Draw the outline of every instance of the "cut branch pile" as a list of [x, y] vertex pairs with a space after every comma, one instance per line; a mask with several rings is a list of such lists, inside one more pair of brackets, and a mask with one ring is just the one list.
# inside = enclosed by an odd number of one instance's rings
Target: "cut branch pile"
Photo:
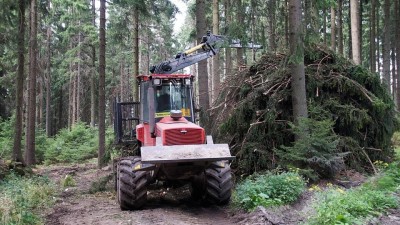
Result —
[[[314, 120], [324, 120], [329, 119], [334, 121], [334, 132], [340, 136], [339, 152], [349, 152], [345, 158], [347, 166], [360, 170], [371, 169], [371, 162], [378, 160], [389, 161], [393, 154], [391, 143], [391, 137], [398, 125], [394, 104], [387, 90], [381, 83], [378, 75], [370, 73], [367, 69], [354, 65], [345, 59], [335, 55], [331, 52], [320, 47], [315, 47], [311, 49], [306, 49], [305, 63], [307, 98], [309, 115]], [[235, 164], [239, 174], [248, 174], [259, 170], [276, 168], [279, 164], [279, 159], [273, 150], [283, 145], [288, 146], [294, 141], [294, 136], [289, 128], [288, 123], [293, 120], [291, 97], [291, 77], [288, 65], [288, 57], [283, 54], [269, 54], [261, 57], [259, 61], [248, 69], [227, 78], [221, 89], [219, 97], [208, 113], [206, 124], [218, 142], [228, 142], [232, 152], [237, 158]]]

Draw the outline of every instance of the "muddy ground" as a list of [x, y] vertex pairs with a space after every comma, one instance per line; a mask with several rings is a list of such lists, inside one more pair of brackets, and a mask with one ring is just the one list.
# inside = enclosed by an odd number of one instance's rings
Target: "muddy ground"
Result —
[[[135, 211], [123, 211], [119, 208], [111, 179], [106, 185], [105, 191], [93, 192], [97, 186], [92, 184], [112, 174], [110, 167], [100, 170], [96, 169], [94, 161], [90, 163], [64, 166], [60, 165], [40, 168], [38, 173], [49, 176], [57, 185], [59, 192], [55, 205], [46, 215], [46, 224], [53, 225], [74, 225], [78, 224], [95, 225], [108, 225], [112, 224], [131, 225], [137, 224], [144, 225], [193, 225], [202, 225], [215, 224], [222, 225], [239, 224], [254, 225], [290, 224], [292, 225], [304, 223], [313, 212], [311, 205], [313, 194], [309, 192], [304, 193], [300, 200], [290, 206], [286, 206], [273, 209], [258, 208], [252, 213], [239, 212], [228, 207], [206, 206], [191, 199], [188, 186], [177, 188], [167, 188], [153, 185], [148, 192], [148, 203], [144, 209]], [[390, 210], [388, 214], [374, 220], [369, 224], [400, 224], [400, 214], [398, 210]], [[60, 183], [67, 175], [72, 176], [76, 182], [76, 187], [63, 188]]]

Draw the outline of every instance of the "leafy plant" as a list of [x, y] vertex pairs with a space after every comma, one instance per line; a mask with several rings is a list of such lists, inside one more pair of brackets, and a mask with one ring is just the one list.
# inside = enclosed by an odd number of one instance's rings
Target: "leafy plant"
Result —
[[40, 217], [40, 213], [45, 209], [50, 207], [54, 202], [53, 197], [55, 193], [54, 185], [50, 182], [48, 178], [40, 177], [20, 177], [11, 173], [3, 182], [0, 182], [0, 205], [0, 224], [43, 224], [42, 218]]
[[63, 187], [72, 187], [76, 186], [76, 182], [72, 176], [67, 174], [63, 180], [62, 179], [62, 183], [61, 181]]
[[367, 219], [371, 217], [376, 216], [383, 212], [389, 208], [398, 208], [399, 200], [393, 195], [394, 191], [398, 191], [400, 186], [400, 164], [396, 162], [389, 165], [384, 173], [366, 183], [361, 187], [345, 191], [339, 188], [332, 188], [325, 192], [321, 192], [317, 197], [317, 199], [313, 207], [317, 213], [307, 222], [310, 224], [364, 224]]
[[254, 175], [250, 176], [237, 186], [233, 198], [233, 202], [237, 207], [241, 207], [247, 210], [251, 210], [258, 206], [266, 206], [264, 207], [283, 205], [293, 202], [299, 198], [299, 197], [305, 189], [305, 181], [299, 174], [291, 172], [286, 172], [279, 174], [272, 174]]
[[344, 164], [343, 158], [346, 153], [340, 153], [337, 148], [339, 141], [339, 137], [335, 134], [334, 134], [332, 129], [334, 122], [330, 120], [317, 121], [312, 119], [304, 118], [300, 118], [297, 125], [290, 123], [291, 130], [299, 139], [291, 146], [282, 146], [278, 149], [275, 149], [275, 151], [285, 166], [294, 166], [300, 168], [304, 175], [314, 180], [315, 180], [319, 177], [331, 177], [341, 170]]

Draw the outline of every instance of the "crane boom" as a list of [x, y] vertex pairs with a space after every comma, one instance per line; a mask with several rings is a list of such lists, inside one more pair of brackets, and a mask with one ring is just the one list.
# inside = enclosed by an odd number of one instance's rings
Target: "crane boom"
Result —
[[213, 56], [217, 54], [222, 45], [225, 41], [225, 36], [211, 34], [210, 32], [207, 32], [207, 35], [202, 37], [202, 40], [200, 44], [190, 49], [189, 49], [182, 53], [178, 53], [174, 59], [167, 60], [155, 65], [150, 68], [150, 72], [154, 74], [170, 74], [201, 61]]

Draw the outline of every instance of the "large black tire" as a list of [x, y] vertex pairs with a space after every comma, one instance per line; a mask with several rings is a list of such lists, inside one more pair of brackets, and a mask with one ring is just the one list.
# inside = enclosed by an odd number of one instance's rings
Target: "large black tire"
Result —
[[129, 157], [123, 159], [118, 163], [117, 176], [118, 181], [117, 184], [117, 189], [118, 201], [122, 210], [133, 210], [142, 208], [145, 204], [147, 200], [147, 186], [148, 182], [147, 180], [149, 176], [147, 171], [132, 171], [141, 161], [140, 157]]
[[[227, 162], [216, 162], [205, 170], [205, 200], [212, 204], [223, 205], [228, 204], [231, 196], [231, 192], [233, 185], [231, 169]], [[222, 168], [217, 166], [222, 164], [220, 163], [224, 164]]]

